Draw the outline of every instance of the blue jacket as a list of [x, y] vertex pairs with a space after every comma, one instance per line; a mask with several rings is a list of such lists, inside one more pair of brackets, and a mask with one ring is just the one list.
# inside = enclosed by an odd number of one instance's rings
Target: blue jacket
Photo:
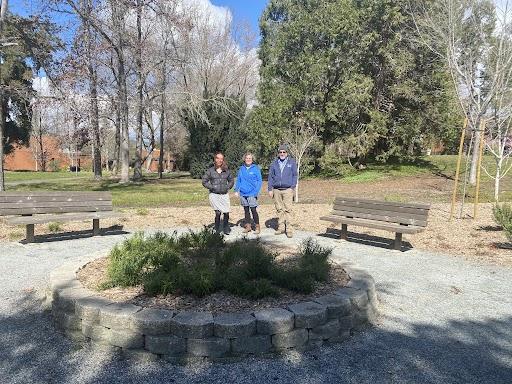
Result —
[[250, 197], [248, 196], [257, 197], [261, 189], [262, 185], [262, 177], [260, 168], [256, 164], [252, 164], [248, 169], [245, 164], [240, 167], [237, 177], [234, 190], [240, 193], [241, 196]]
[[297, 164], [294, 158], [288, 157], [287, 162], [282, 172], [279, 165], [280, 159], [278, 158], [273, 161], [270, 167], [268, 179], [268, 191], [272, 191], [274, 189], [286, 189], [290, 188], [295, 189], [298, 179], [298, 173]]

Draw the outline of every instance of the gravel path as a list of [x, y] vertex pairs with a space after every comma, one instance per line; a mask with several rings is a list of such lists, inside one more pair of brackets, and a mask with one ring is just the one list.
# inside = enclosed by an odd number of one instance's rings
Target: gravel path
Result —
[[[373, 329], [357, 334], [344, 344], [326, 347], [305, 353], [292, 353], [276, 359], [253, 359], [231, 364], [197, 364], [186, 366], [175, 366], [162, 362], [147, 363], [120, 359], [106, 351], [77, 347], [53, 329], [50, 314], [41, 310], [42, 290], [51, 271], [67, 260], [110, 247], [125, 237], [121, 235], [69, 240], [39, 244], [1, 243], [0, 249], [0, 383], [159, 383], [163, 382], [186, 383], [373, 383], [512, 383], [512, 268], [471, 264], [463, 259], [413, 250], [400, 253], [381, 248], [320, 238], [323, 243], [336, 246], [333, 259], [365, 268], [374, 276], [380, 294], [382, 317], [379, 325]], [[299, 232], [293, 242], [297, 243], [308, 235]], [[287, 243], [292, 242], [281, 235], [278, 240]], [[263, 236], [276, 239], [266, 230]]]

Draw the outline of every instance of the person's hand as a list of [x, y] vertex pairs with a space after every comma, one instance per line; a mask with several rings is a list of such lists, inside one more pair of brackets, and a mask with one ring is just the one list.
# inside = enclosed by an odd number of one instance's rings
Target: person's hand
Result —
[[237, 191], [236, 193], [235, 191], [234, 196], [238, 198], [239, 197], [239, 193]]
[[269, 191], [269, 195], [272, 199], [273, 197], [273, 191]]

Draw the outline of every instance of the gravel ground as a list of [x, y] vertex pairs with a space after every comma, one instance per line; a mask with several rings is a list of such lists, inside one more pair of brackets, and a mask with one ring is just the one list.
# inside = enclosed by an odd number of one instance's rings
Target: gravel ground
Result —
[[[53, 329], [50, 314], [41, 310], [42, 290], [45, 286], [50, 272], [64, 262], [97, 251], [105, 250], [122, 239], [122, 235], [79, 239], [24, 245], [17, 243], [0, 243], [0, 383], [158, 383], [162, 382], [189, 383], [409, 383], [512, 383], [512, 269], [506, 266], [478, 264], [459, 258], [414, 250], [401, 253], [377, 247], [320, 238], [325, 244], [336, 245], [333, 260], [365, 268], [374, 276], [381, 299], [382, 318], [378, 326], [354, 336], [346, 343], [303, 353], [294, 352], [276, 359], [252, 359], [230, 364], [196, 364], [185, 366], [175, 366], [162, 362], [147, 363], [120, 359], [107, 351], [77, 347]], [[300, 231], [292, 241], [281, 236], [277, 239], [289, 246], [309, 235]], [[263, 234], [275, 240], [270, 231], [266, 230]]]

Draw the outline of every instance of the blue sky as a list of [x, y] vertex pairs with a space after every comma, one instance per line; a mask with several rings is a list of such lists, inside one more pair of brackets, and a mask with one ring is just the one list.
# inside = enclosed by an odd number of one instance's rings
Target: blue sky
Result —
[[[235, 22], [249, 22], [255, 32], [259, 32], [258, 20], [265, 7], [267, 4], [268, 0], [210, 0], [213, 5], [231, 8]], [[39, 8], [40, 0], [10, 0], [9, 7], [12, 12], [17, 14], [26, 15], [36, 13]]]
[[248, 21], [251, 25], [255, 31], [259, 32], [258, 21], [260, 16], [267, 4], [268, 0], [211, 0], [212, 4], [219, 6], [224, 6], [230, 8], [234, 16], [234, 21]]

